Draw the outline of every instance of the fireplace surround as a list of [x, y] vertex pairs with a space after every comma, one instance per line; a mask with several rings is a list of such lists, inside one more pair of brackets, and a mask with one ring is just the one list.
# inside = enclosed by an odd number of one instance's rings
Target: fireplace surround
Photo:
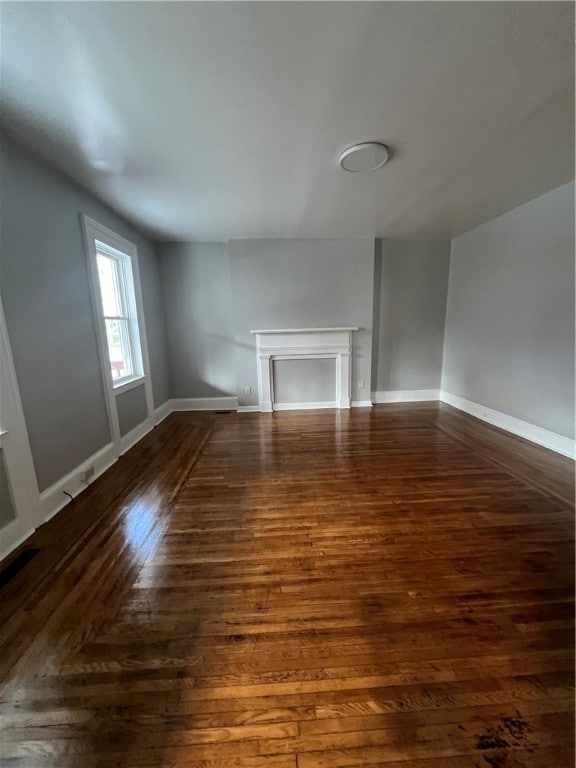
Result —
[[[269, 412], [276, 410], [315, 408], [333, 408], [348, 409], [351, 404], [351, 373], [352, 335], [359, 327], [348, 327], [252, 330], [251, 334], [256, 335], [256, 347], [258, 378], [259, 402], [260, 411]], [[322, 359], [320, 358], [335, 358], [335, 402], [274, 404], [274, 361], [281, 360]]]

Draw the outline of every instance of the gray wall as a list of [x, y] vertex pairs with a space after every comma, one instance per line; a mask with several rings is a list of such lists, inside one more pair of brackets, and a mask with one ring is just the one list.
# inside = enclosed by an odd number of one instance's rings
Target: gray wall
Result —
[[0, 448], [0, 529], [4, 527], [16, 519], [16, 512], [11, 492], [9, 480], [4, 457], [4, 452]]
[[85, 213], [134, 242], [138, 249], [155, 402], [158, 406], [169, 397], [164, 338], [164, 324], [160, 298], [158, 266], [153, 243], [87, 192], [26, 151], [9, 138], [2, 136], [1, 193], [0, 282], [8, 329], [39, 486], [42, 491], [105, 445], [110, 439], [88, 280], [87, 266], [79, 214]]
[[443, 390], [569, 437], [574, 436], [574, 186], [572, 182], [501, 216], [454, 240], [452, 247], [444, 357]]
[[336, 399], [336, 361], [332, 358], [325, 359], [277, 360], [273, 361], [274, 377], [274, 402], [278, 404], [311, 402], [315, 403], [330, 402], [334, 403]]
[[143, 385], [121, 393], [116, 398], [120, 432], [123, 437], [147, 418], [147, 409], [145, 388]]
[[236, 394], [236, 380], [234, 364], [232, 321], [232, 302], [230, 280], [230, 264], [227, 243], [164, 243], [159, 245], [162, 287], [166, 314], [167, 339], [173, 398], [210, 397]]
[[441, 383], [443, 346], [450, 252], [450, 241], [396, 241], [385, 240], [377, 242], [375, 271], [375, 301], [374, 310], [375, 322], [374, 349], [378, 351], [374, 370], [373, 389], [377, 391], [427, 389], [438, 389]]
[[[374, 239], [358, 239], [354, 240], [230, 240], [230, 251], [233, 297], [233, 325], [235, 332], [235, 352], [238, 394], [240, 405], [257, 405], [258, 399], [255, 339], [249, 330], [260, 329], [343, 326], [348, 325], [358, 326], [362, 329], [354, 334], [353, 383], [352, 398], [359, 400], [368, 399], [371, 375], [372, 307], [374, 256]], [[356, 389], [360, 379], [366, 384], [363, 390]], [[243, 394], [246, 387], [252, 387], [252, 395]]]
[[[133, 238], [126, 234], [127, 239], [135, 242], [138, 248], [138, 259], [149, 356], [154, 406], [157, 408], [171, 398], [171, 386], [167, 347], [167, 335], [165, 317], [165, 310], [161, 288], [160, 263], [158, 255], [158, 244], [138, 234], [135, 229]], [[121, 231], [110, 224], [110, 228], [116, 231]]]

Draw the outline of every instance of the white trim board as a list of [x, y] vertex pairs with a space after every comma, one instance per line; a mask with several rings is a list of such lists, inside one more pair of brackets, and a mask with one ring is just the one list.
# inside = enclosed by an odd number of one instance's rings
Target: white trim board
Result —
[[223, 396], [221, 397], [189, 398], [176, 398], [165, 401], [162, 405], [155, 409], [154, 416], [155, 425], [159, 424], [173, 412], [200, 411], [211, 411], [228, 410], [241, 412], [250, 410], [259, 411], [259, 406], [238, 406], [238, 396]]
[[339, 407], [336, 401], [322, 401], [316, 402], [274, 403], [274, 411], [284, 411], [305, 410], [328, 409], [336, 409]]
[[156, 426], [161, 423], [164, 419], [172, 413], [172, 409], [171, 400], [166, 400], [162, 405], [155, 409], [154, 416], [154, 423]]
[[[68, 492], [74, 498], [90, 484], [116, 462], [117, 456], [115, 445], [111, 442], [83, 461], [83, 462], [70, 472], [40, 493], [40, 503], [43, 523], [47, 521], [72, 501], [64, 492]], [[93, 465], [94, 474], [88, 483], [82, 477], [84, 472]]]
[[330, 334], [336, 332], [348, 332], [361, 330], [356, 326], [346, 326], [342, 327], [332, 327], [310, 328], [269, 329], [263, 329], [250, 330], [250, 334], [255, 335], [295, 334], [310, 333], [315, 333]]
[[35, 532], [42, 523], [39, 523], [38, 527], [33, 527], [29, 528], [26, 532], [23, 533], [8, 546], [7, 547], [2, 540], [2, 549], [0, 549], [0, 564], [3, 564], [3, 561], [13, 552], [19, 547]]
[[[338, 408], [337, 402], [321, 402], [319, 403], [294, 403], [274, 404], [274, 411], [287, 410], [300, 410], [319, 409]], [[240, 406], [236, 409], [238, 413], [261, 412], [260, 406], [254, 405], [249, 406]], [[365, 400], [363, 401], [351, 401], [351, 407], [354, 408], [372, 407], [372, 400]]]
[[[46, 522], [72, 501], [65, 493], [69, 493], [74, 499], [117, 461], [120, 456], [124, 454], [137, 444], [141, 439], [153, 429], [154, 425], [151, 420], [146, 419], [120, 439], [120, 443], [117, 445], [111, 442], [89, 457], [71, 471], [39, 494], [42, 523]], [[85, 471], [93, 466], [95, 472], [87, 482], [83, 476]], [[166, 404], [160, 407], [164, 408]]]
[[125, 435], [120, 438], [119, 454], [122, 455], [132, 448], [137, 443], [147, 434], [153, 429], [155, 425], [151, 419], [146, 419]]
[[572, 439], [485, 406], [465, 399], [441, 390], [441, 401], [497, 427], [568, 457], [574, 459], [576, 448], [576, 441]]
[[376, 404], [387, 403], [418, 402], [421, 401], [438, 401], [440, 398], [440, 389], [427, 389], [425, 390], [398, 390], [380, 391], [372, 392], [372, 402]]

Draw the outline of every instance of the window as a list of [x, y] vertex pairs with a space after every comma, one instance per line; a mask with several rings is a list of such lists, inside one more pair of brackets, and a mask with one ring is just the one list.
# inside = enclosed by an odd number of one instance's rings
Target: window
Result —
[[[117, 456], [128, 449], [135, 442], [134, 433], [142, 434], [153, 425], [154, 407], [137, 249], [136, 245], [88, 216], [81, 214], [80, 219], [84, 237], [90, 291], [98, 345], [99, 360], [106, 401], [111, 440]], [[140, 393], [137, 399], [141, 404], [143, 390], [146, 403], [146, 417], [127, 433], [127, 413], [131, 415], [132, 398], [123, 398], [126, 391], [139, 389]]]
[[99, 306], [109, 366], [113, 387], [117, 388], [144, 376], [141, 339], [138, 317], [133, 266], [133, 258], [135, 254], [128, 253], [115, 247], [118, 243], [102, 239], [91, 234], [90, 250], [95, 258], [96, 274], [98, 283], [96, 300]]
[[101, 300], [105, 326], [111, 374], [115, 383], [134, 376], [136, 372], [133, 349], [138, 342], [134, 337], [132, 327], [134, 323], [130, 311], [129, 288], [133, 281], [130, 257], [112, 250], [96, 240], [96, 256]]

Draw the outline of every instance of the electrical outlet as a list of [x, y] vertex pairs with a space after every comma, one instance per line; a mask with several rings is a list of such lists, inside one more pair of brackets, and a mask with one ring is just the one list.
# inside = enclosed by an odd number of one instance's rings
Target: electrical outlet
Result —
[[365, 381], [363, 380], [359, 380], [357, 384], [358, 391], [359, 390], [363, 390], [365, 387]]
[[244, 394], [247, 395], [251, 395], [252, 393], [252, 387], [245, 387], [244, 390]]
[[83, 478], [85, 482], [89, 482], [89, 480], [93, 477], [95, 473], [95, 469], [94, 466], [91, 466], [86, 469], [83, 473]]

